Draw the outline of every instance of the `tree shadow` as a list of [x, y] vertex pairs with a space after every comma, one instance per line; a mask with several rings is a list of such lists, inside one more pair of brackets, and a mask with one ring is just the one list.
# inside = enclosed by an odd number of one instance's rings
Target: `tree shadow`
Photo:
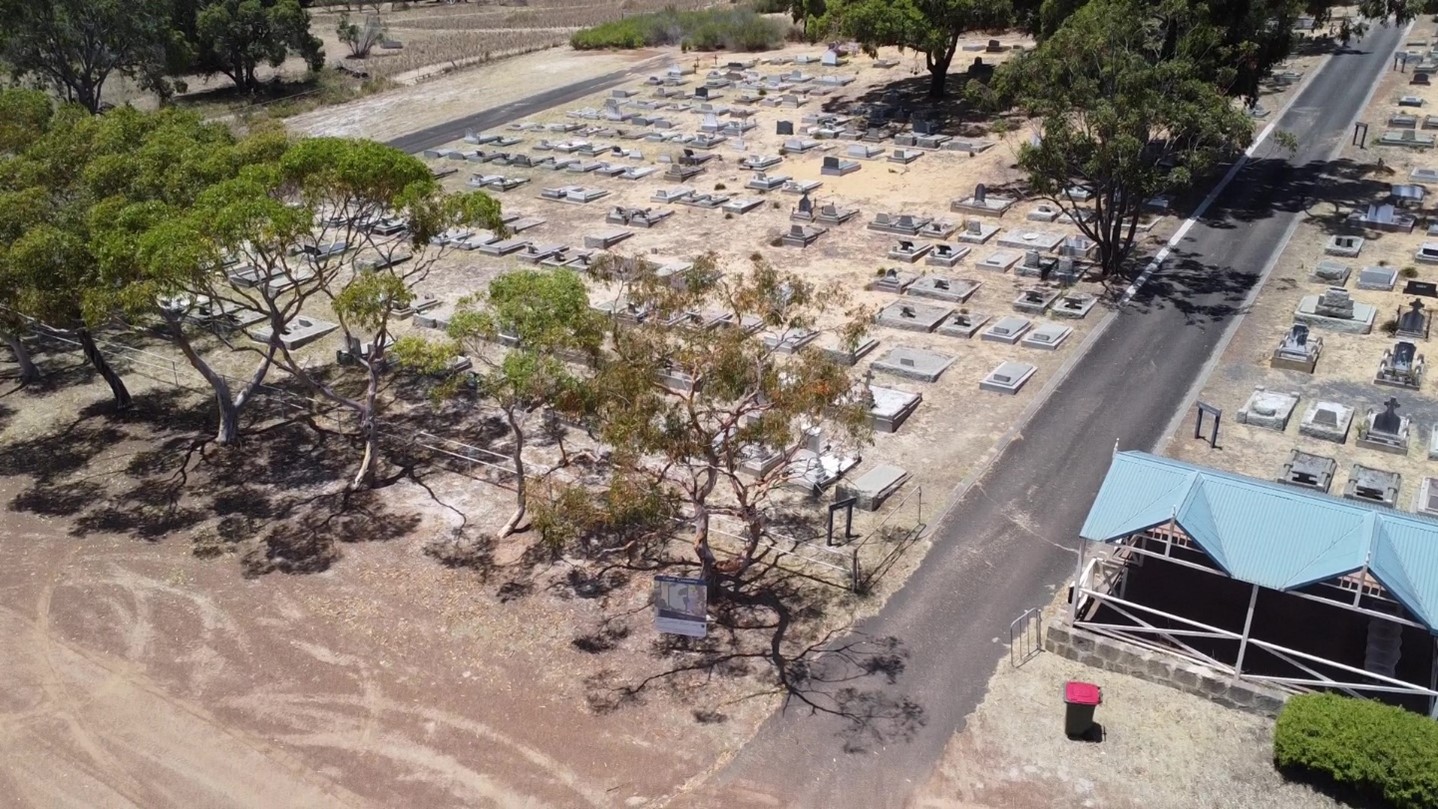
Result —
[[930, 78], [928, 71], [920, 68], [892, 81], [874, 85], [855, 95], [837, 95], [824, 101], [821, 108], [824, 112], [860, 116], [868, 126], [877, 126], [886, 121], [904, 123], [914, 119], [929, 121], [937, 125], [939, 131], [952, 136], [978, 137], [989, 134], [997, 122], [1015, 122], [1021, 119], [1009, 113], [995, 114], [978, 108], [966, 97], [966, 89], [971, 81], [985, 86], [992, 80], [994, 65], [985, 61], [985, 54], [959, 53], [954, 58], [955, 63], [947, 79], [945, 98], [929, 99]]
[[1161, 272], [1155, 272], [1133, 297], [1130, 305], [1140, 311], [1154, 311], [1168, 306], [1184, 315], [1185, 326], [1201, 326], [1224, 322], [1241, 313], [1248, 294], [1260, 278], [1258, 270], [1245, 271], [1229, 266], [1215, 266], [1205, 262], [1198, 253], [1173, 249]]
[[1393, 182], [1403, 182], [1391, 168], [1373, 163], [1361, 163], [1348, 159], [1308, 162], [1296, 166], [1279, 155], [1252, 159], [1235, 178], [1234, 182], [1199, 221], [1209, 228], [1233, 228], [1238, 223], [1248, 223], [1270, 218], [1279, 213], [1302, 214], [1329, 234], [1362, 232], [1364, 227], [1347, 221], [1349, 213], [1386, 200]]
[[[802, 590], [796, 577], [771, 566], [767, 573], [710, 602], [710, 631], [704, 639], [664, 634], [650, 643], [648, 654], [660, 667], [651, 674], [627, 678], [608, 667], [585, 679], [586, 699], [591, 710], [606, 715], [640, 703], [650, 694], [658, 691], [692, 706], [696, 723], [724, 722], [726, 703], [715, 704], [704, 687], [716, 679], [770, 678], [774, 684], [742, 696], [740, 700], [782, 695], [785, 710], [798, 709], [840, 720], [839, 735], [845, 752], [861, 752], [877, 746], [910, 739], [926, 721], [922, 705], [896, 689], [910, 657], [904, 642], [894, 637], [872, 637], [844, 628], [803, 641], [826, 608], [820, 599]], [[636, 611], [624, 616], [607, 616], [594, 628], [575, 636], [572, 645], [599, 658], [618, 647], [630, 632], [628, 620]]]

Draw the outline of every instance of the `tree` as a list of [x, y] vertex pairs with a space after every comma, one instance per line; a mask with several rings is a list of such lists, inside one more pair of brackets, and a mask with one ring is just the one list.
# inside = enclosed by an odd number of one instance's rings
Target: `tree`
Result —
[[1175, 44], [1166, 42], [1171, 27], [1140, 0], [1092, 0], [1033, 51], [1005, 65], [998, 84], [1026, 112], [1039, 118], [1040, 137], [1020, 147], [1019, 166], [1028, 173], [1032, 190], [1072, 215], [1082, 233], [1097, 244], [1100, 273], [1106, 277], [1120, 270], [1133, 248], [1138, 224], [1147, 203], [1156, 196], [1180, 193], [1206, 174], [1215, 163], [1251, 141], [1252, 120], [1207, 79], [1191, 54], [1206, 54], [1218, 35], [1211, 26], [1191, 15], [1183, 18]]
[[351, 58], [366, 59], [374, 46], [384, 41], [386, 36], [386, 27], [377, 15], [366, 16], [362, 25], [352, 21], [348, 13], [343, 13], [337, 25], [336, 33], [340, 41], [348, 45]]
[[317, 71], [324, 66], [323, 44], [310, 33], [308, 15], [297, 0], [204, 0], [196, 9], [194, 53], [195, 67], [201, 72], [209, 74], [221, 73], [229, 77], [240, 90], [254, 92], [259, 85], [255, 70], [263, 63], [277, 68], [292, 53], [303, 58], [311, 70]]
[[[482, 193], [445, 194], [423, 161], [396, 149], [369, 141], [314, 137], [291, 144], [275, 163], [252, 166], [233, 181], [215, 187], [196, 212], [207, 243], [246, 269], [227, 297], [264, 314], [262, 321], [244, 328], [244, 333], [274, 351], [274, 362], [317, 395], [353, 415], [363, 453], [351, 488], [372, 485], [378, 446], [379, 424], [395, 318], [415, 300], [414, 285], [423, 280], [445, 249], [431, 246], [431, 237], [454, 225], [476, 225], [503, 232], [499, 204]], [[348, 361], [365, 374], [358, 390], [343, 376], [332, 381], [319, 373], [283, 337], [291, 322], [314, 301], [326, 301], [336, 318]]]
[[101, 111], [103, 86], [115, 74], [127, 76], [164, 95], [169, 89], [162, 77], [170, 11], [170, 0], [0, 0], [0, 15], [6, 22], [0, 30], [0, 57], [18, 77], [27, 77], [52, 88], [65, 100], [77, 103], [93, 114]]
[[944, 96], [948, 73], [962, 35], [969, 32], [1003, 29], [1009, 24], [1012, 14], [1011, 0], [836, 0], [826, 8], [825, 21], [817, 25], [817, 30], [835, 29], [845, 36], [855, 38], [870, 52], [881, 46], [895, 46], [924, 53], [926, 67], [931, 74], [929, 96], [936, 99]]
[[[0, 88], [0, 161], [14, 156], [43, 136], [48, 129], [54, 110], [50, 99], [40, 91]], [[36, 222], [29, 216], [44, 209], [37, 196], [38, 188], [0, 193], [0, 267], [5, 267], [8, 248]], [[41, 374], [22, 338], [22, 334], [29, 330], [29, 324], [21, 314], [8, 305], [0, 309], [0, 335], [11, 350], [20, 372], [19, 380], [23, 386], [39, 381]], [[0, 289], [0, 301], [15, 302], [17, 289]], [[0, 270], [0, 282], [13, 281], [15, 277]]]
[[[597, 361], [606, 332], [603, 317], [590, 309], [585, 283], [569, 269], [541, 270], [523, 269], [494, 278], [485, 296], [463, 299], [448, 326], [449, 343], [429, 346], [417, 340], [402, 341], [396, 352], [430, 373], [443, 372], [459, 357], [473, 357], [482, 368], [472, 376], [477, 394], [499, 407], [510, 430], [509, 456], [515, 478], [516, 510], [499, 533], [501, 538], [523, 529], [529, 503], [528, 472], [524, 455], [533, 417], [538, 414], [582, 410], [584, 382], [569, 363], [576, 360], [591, 364]], [[510, 347], [497, 357], [495, 347], [502, 342]], [[458, 386], [450, 384], [447, 392], [457, 392]]]
[[[612, 331], [613, 350], [594, 379], [600, 437], [613, 451], [612, 460], [623, 476], [650, 480], [653, 487], [676, 492], [690, 512], [691, 541], [705, 577], [743, 574], [758, 556], [768, 527], [770, 507], [779, 491], [818, 463], [808, 452], [812, 438], [826, 428], [854, 447], [868, 440], [867, 403], [858, 395], [848, 369], [816, 348], [804, 347], [789, 355], [782, 340], [763, 340], [754, 330], [761, 328], [779, 336], [818, 328], [818, 319], [843, 300], [836, 287], [819, 287], [756, 258], [750, 271], [735, 279], [724, 278], [710, 255], [701, 257], [677, 284], [641, 261], [629, 270], [625, 295], [642, 319], [637, 325]], [[710, 521], [714, 514], [732, 516], [744, 525], [745, 537], [736, 559], [720, 564], [710, 545]], [[855, 314], [841, 329], [848, 339], [856, 339], [864, 324]]]

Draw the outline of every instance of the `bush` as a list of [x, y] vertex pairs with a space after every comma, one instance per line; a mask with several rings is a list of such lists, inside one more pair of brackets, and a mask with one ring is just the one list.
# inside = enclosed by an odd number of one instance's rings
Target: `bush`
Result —
[[1438, 723], [1400, 708], [1376, 702], [1328, 694], [1314, 694], [1291, 697], [1278, 717], [1274, 737], [1274, 764], [1288, 774], [1315, 778], [1366, 797], [1379, 798], [1398, 809], [1416, 809], [1438, 806]]
[[677, 11], [673, 9], [653, 13], [634, 15], [577, 31], [572, 35], [570, 43], [574, 49], [635, 49], [643, 47], [680, 44], [686, 50], [762, 51], [782, 47], [787, 28], [783, 22], [761, 16], [748, 8], [717, 8], [700, 11]]

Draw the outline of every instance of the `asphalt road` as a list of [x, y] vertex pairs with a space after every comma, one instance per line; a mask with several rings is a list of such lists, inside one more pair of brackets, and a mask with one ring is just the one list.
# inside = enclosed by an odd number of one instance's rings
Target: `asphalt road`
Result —
[[818, 807], [829, 809], [900, 807], [931, 771], [945, 745], [984, 696], [987, 681], [1006, 647], [1010, 622], [1028, 608], [1043, 605], [1074, 573], [1078, 532], [1115, 449], [1153, 449], [1291, 225], [1301, 211], [1294, 189], [1345, 139], [1372, 82], [1400, 43], [1401, 29], [1379, 28], [1327, 63], [1278, 124], [1299, 137], [1300, 149], [1286, 159], [1257, 159], [1242, 170], [1160, 270], [1115, 320], [997, 462], [936, 528], [937, 538], [922, 566], [878, 614], [855, 628], [859, 638], [896, 640], [909, 655], [900, 673], [891, 661], [877, 660], [872, 674], [849, 662], [821, 663], [818, 679], [831, 680], [807, 695], [833, 712], [816, 712], [795, 701], [769, 719], [750, 743], [684, 805]]
[[618, 85], [632, 79], [635, 74], [645, 69], [651, 62], [643, 62], [630, 67], [528, 97], [521, 101], [485, 110], [470, 116], [407, 134], [386, 143], [412, 154], [460, 139], [471, 129], [478, 131], [493, 128]]

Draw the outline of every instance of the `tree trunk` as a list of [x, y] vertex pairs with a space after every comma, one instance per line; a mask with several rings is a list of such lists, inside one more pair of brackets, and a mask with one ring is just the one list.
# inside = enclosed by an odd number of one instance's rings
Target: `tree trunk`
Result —
[[947, 62], [940, 64], [936, 62], [929, 67], [931, 74], [928, 95], [929, 99], [939, 99], [943, 98], [945, 94], [947, 74], [949, 66]]
[[707, 583], [712, 584], [716, 563], [716, 559], [709, 544], [709, 528], [710, 516], [706, 506], [696, 503], [693, 521], [693, 535], [692, 544], [701, 565], [701, 578]]
[[761, 511], [757, 508], [751, 506], [743, 508], [743, 517], [746, 527], [746, 539], [741, 570], [746, 570], [752, 563], [762, 541], [766, 530], [766, 521]]
[[367, 415], [360, 421], [364, 440], [364, 447], [361, 463], [350, 485], [350, 489], [356, 491], [369, 488], [373, 485], [375, 461], [377, 453], [377, 430], [373, 419]]
[[504, 538], [528, 528], [521, 525], [527, 513], [527, 486], [525, 466], [523, 460], [524, 439], [519, 422], [512, 409], [506, 412], [507, 421], [514, 435], [514, 444], [511, 456], [516, 476], [516, 510], [500, 532], [499, 537]]
[[41, 378], [41, 373], [35, 364], [28, 348], [17, 334], [5, 333], [5, 339], [14, 356], [20, 372], [19, 380], [22, 386], [39, 382]]
[[95, 343], [88, 329], [83, 327], [77, 330], [76, 335], [86, 358], [107, 383], [111, 389], [115, 404], [117, 409], [127, 409], [132, 403], [132, 398], [121, 378], [107, 362]]

